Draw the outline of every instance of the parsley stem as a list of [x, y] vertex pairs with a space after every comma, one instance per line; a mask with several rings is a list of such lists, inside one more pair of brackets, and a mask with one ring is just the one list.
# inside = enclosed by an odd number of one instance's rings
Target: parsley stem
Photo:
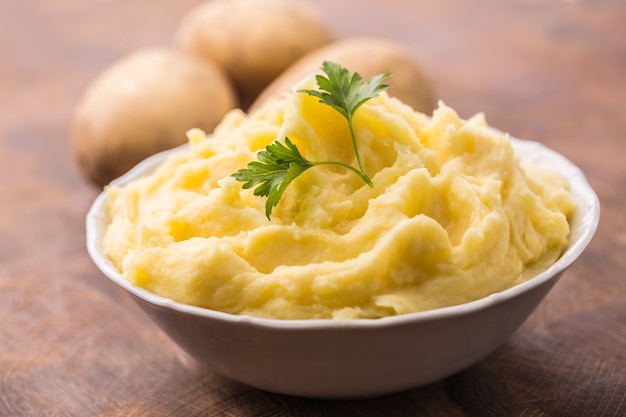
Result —
[[317, 162], [309, 162], [311, 166], [324, 165], [337, 165], [345, 168], [351, 171], [361, 178], [365, 183], [371, 187], [373, 187], [373, 183], [371, 179], [367, 175], [365, 172], [361, 171], [350, 165], [337, 161], [321, 161]]
[[352, 121], [352, 117], [349, 113], [347, 118], [348, 124], [355, 153], [357, 161], [360, 171], [359, 176], [371, 187], [373, 187], [373, 183], [365, 171], [360, 155], [356, 139], [356, 135], [355, 135]]

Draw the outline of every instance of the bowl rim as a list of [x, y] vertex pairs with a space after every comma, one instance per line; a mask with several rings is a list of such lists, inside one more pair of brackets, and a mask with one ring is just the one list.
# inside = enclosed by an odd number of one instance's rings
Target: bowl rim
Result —
[[[537, 287], [558, 276], [577, 260], [590, 243], [598, 227], [600, 215], [600, 203], [597, 195], [590, 185], [583, 171], [561, 154], [538, 142], [519, 139], [508, 136], [516, 153], [523, 152], [527, 157], [520, 158], [525, 162], [529, 162], [555, 170], [567, 179], [579, 209], [583, 205], [588, 206], [578, 220], [581, 225], [578, 230], [579, 237], [571, 243], [557, 261], [545, 270], [528, 280], [499, 292], [491, 294], [479, 299], [460, 304], [424, 311], [371, 319], [363, 318], [351, 320], [325, 319], [277, 319], [233, 314], [180, 303], [168, 298], [154, 294], [124, 279], [113, 263], [104, 256], [99, 245], [104, 229], [103, 223], [107, 220], [104, 211], [106, 207], [106, 190], [101, 191], [92, 204], [86, 216], [86, 245], [88, 253], [97, 267], [108, 278], [133, 296], [155, 306], [209, 319], [241, 325], [247, 324], [276, 330], [305, 329], [348, 329], [377, 328], [403, 324], [439, 320], [459, 316], [479, 311], [513, 298]], [[189, 143], [149, 156], [119, 178], [112, 181], [109, 185], [123, 185], [154, 170], [164, 159], [171, 155], [182, 152], [189, 147]]]

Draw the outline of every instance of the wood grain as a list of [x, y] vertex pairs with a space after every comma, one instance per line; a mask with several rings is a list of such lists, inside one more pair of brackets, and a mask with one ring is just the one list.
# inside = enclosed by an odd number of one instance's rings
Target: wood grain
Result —
[[540, 141], [564, 153], [585, 171], [602, 202], [602, 220], [596, 237], [582, 258], [569, 270], [530, 319], [503, 347], [476, 365], [437, 384], [378, 399], [328, 402], [295, 398], [258, 391], [217, 376], [194, 362], [165, 337], [125, 295], [111, 285], [90, 262], [84, 247], [84, 215], [98, 191], [83, 180], [73, 160], [69, 143], [69, 128], [73, 110], [84, 89], [105, 66], [137, 47], [171, 44], [178, 20], [200, 0], [145, 0], [86, 2], [75, 0], [32, 0], [0, 4], [0, 331], [0, 416], [515, 416], [626, 416], [626, 231], [626, 165], [622, 160], [626, 150], [626, 2], [619, 0], [574, 1], [530, 0], [457, 2], [452, 0], [375, 0], [317, 1], [337, 36], [377, 35], [405, 42], [420, 59], [440, 98], [466, 116], [485, 111], [489, 123], [518, 137]]

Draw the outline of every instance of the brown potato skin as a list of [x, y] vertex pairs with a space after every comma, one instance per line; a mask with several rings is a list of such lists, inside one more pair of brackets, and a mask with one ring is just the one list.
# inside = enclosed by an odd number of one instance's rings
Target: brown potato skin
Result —
[[374, 75], [389, 72], [393, 75], [384, 81], [392, 87], [388, 90], [388, 94], [411, 106], [414, 110], [429, 114], [436, 108], [436, 101], [433, 89], [416, 60], [404, 46], [395, 41], [373, 37], [356, 37], [337, 40], [313, 51], [297, 61], [271, 83], [259, 96], [250, 107], [248, 111], [253, 111], [269, 98], [278, 96], [290, 90], [292, 86], [311, 73], [319, 73], [322, 64], [326, 59], [340, 64], [352, 72], [358, 72], [366, 81]]
[[311, 3], [307, 3], [297, 0], [213, 0], [202, 3], [188, 12], [179, 25], [176, 36], [177, 43], [182, 50], [208, 59], [218, 63], [232, 80], [238, 92], [243, 109], [248, 106], [268, 84], [291, 64], [309, 52], [331, 41], [332, 35], [324, 20]]
[[186, 143], [186, 130], [195, 127], [211, 132], [227, 111], [237, 106], [234, 90], [222, 70], [216, 65], [170, 48], [152, 48], [138, 50], [122, 58], [103, 71], [100, 75], [87, 89], [77, 106], [72, 127], [72, 146], [75, 157], [82, 172], [95, 185], [102, 186], [124, 173], [140, 161], [153, 154]]

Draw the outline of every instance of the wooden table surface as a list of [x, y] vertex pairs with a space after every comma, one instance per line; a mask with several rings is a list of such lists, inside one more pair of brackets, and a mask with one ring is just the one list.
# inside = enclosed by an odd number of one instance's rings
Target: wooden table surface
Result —
[[337, 36], [376, 35], [404, 42], [414, 52], [435, 85], [439, 97], [465, 117], [484, 111], [490, 124], [521, 138], [540, 141], [566, 155], [584, 170], [601, 199], [602, 219], [594, 241], [520, 330], [503, 346], [478, 364], [443, 381], [414, 390], [382, 398], [357, 401], [325, 401], [295, 398], [258, 391], [216, 375], [191, 360], [148, 319], [125, 294], [111, 284], [90, 261], [84, 246], [84, 217], [98, 190], [83, 179], [73, 159], [69, 139], [72, 112], [85, 88], [103, 68], [124, 54], [142, 46], [173, 45], [173, 35], [180, 18], [200, 0], [129, 0], [125, 1], [31, 0], [0, 3], [0, 416], [415, 416], [626, 416], [626, 215], [626, 3], [622, 0], [476, 0], [469, 2], [446, 0], [377, 0], [316, 1]]

